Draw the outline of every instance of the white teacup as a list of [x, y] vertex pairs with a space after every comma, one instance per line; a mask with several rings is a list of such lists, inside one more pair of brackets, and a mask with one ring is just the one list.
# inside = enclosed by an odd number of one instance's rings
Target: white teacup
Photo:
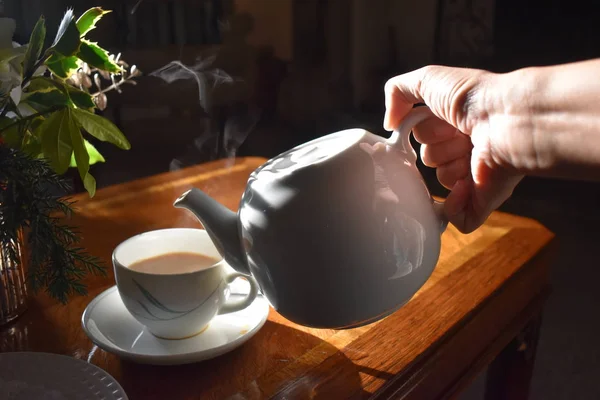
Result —
[[[112, 257], [117, 287], [123, 302], [129, 312], [155, 336], [167, 339], [183, 339], [203, 332], [216, 315], [234, 312], [246, 308], [254, 301], [259, 289], [258, 285], [252, 277], [233, 271], [221, 257], [206, 231], [199, 229], [173, 228], [147, 232], [129, 238], [116, 247]], [[149, 273], [130, 269], [129, 266], [139, 261], [166, 254], [185, 252], [208, 256], [216, 260], [215, 264], [191, 272], [177, 273]], [[244, 299], [233, 301], [227, 297], [229, 284], [238, 278], [246, 278], [250, 284], [250, 292]]]

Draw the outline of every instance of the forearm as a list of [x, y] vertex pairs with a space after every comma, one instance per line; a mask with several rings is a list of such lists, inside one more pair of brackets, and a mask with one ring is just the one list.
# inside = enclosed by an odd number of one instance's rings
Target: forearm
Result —
[[522, 85], [526, 94], [523, 99], [523, 112], [527, 113], [530, 132], [535, 150], [534, 156], [538, 158], [537, 171], [530, 171], [534, 174], [540, 175], [584, 179], [600, 179], [600, 59], [556, 66], [528, 68], [513, 74], [517, 79], [516, 84]]

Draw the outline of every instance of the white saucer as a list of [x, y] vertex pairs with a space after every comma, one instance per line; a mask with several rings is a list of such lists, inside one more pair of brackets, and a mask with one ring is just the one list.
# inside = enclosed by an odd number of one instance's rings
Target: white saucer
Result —
[[90, 302], [82, 316], [82, 326], [87, 335], [98, 347], [132, 361], [145, 364], [170, 365], [192, 363], [216, 357], [232, 350], [240, 346], [256, 334], [266, 321], [269, 311], [269, 303], [262, 295], [258, 295], [253, 303], [245, 309], [238, 312], [216, 316], [205, 331], [195, 337], [179, 340], [171, 340], [159, 339], [148, 332], [128, 311], [123, 304], [116, 286], [113, 286], [100, 294]]
[[125, 392], [116, 380], [102, 369], [85, 361], [68, 356], [48, 353], [28, 352], [10, 352], [0, 354], [0, 399], [23, 400], [45, 399], [54, 400], [64, 400], [68, 399], [77, 400], [128, 400]]

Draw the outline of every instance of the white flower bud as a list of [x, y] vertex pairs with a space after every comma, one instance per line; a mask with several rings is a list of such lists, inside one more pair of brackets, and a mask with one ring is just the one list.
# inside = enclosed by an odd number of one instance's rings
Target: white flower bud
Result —
[[94, 76], [94, 82], [98, 90], [102, 90], [101, 82], [100, 77], [100, 76], [97, 72]]
[[79, 87], [81, 84], [81, 77], [78, 73], [70, 76], [67, 80], [70, 83], [74, 86]]
[[103, 111], [104, 110], [106, 109], [107, 105], [107, 98], [106, 94], [102, 93], [95, 97], [95, 102], [98, 108]]
[[92, 87], [92, 82], [89, 76], [84, 74], [81, 80], [82, 84], [82, 86], [88, 89]]

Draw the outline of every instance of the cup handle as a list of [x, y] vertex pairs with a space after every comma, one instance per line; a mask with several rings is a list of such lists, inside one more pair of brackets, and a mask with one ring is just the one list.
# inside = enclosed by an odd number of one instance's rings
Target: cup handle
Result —
[[[412, 165], [416, 167], [417, 155], [410, 142], [410, 136], [414, 127], [423, 121], [435, 115], [428, 106], [417, 106], [410, 110], [388, 140], [388, 143], [393, 147], [404, 153], [408, 162]], [[440, 231], [444, 231], [448, 225], [448, 221], [444, 211], [444, 203], [433, 199], [432, 207], [440, 222]]]
[[258, 284], [253, 277], [240, 273], [232, 273], [225, 278], [228, 285], [232, 283], [235, 279], [242, 278], [246, 278], [250, 285], [250, 291], [246, 297], [241, 300], [234, 301], [228, 300], [224, 303], [217, 313], [220, 315], [235, 312], [242, 310], [249, 306], [253, 302], [257, 295], [259, 290]]

